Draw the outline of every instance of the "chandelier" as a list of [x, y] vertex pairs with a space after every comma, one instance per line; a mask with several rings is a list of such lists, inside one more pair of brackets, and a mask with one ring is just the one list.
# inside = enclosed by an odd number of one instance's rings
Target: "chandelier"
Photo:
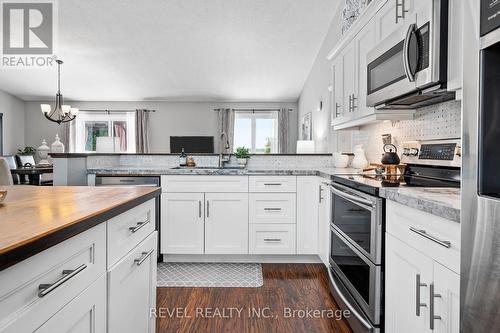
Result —
[[69, 122], [75, 119], [78, 114], [79, 109], [75, 108], [71, 108], [71, 106], [63, 104], [63, 96], [61, 93], [60, 85], [61, 79], [60, 71], [63, 61], [59, 60], [56, 60], [58, 67], [58, 89], [55, 100], [55, 104], [53, 110], [50, 104], [41, 104], [41, 110], [45, 117], [50, 121], [55, 122], [59, 124]]

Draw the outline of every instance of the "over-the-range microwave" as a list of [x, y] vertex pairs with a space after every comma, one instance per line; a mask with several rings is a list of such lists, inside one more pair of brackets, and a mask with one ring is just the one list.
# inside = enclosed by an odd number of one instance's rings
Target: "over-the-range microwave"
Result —
[[405, 18], [404, 26], [390, 35], [376, 46], [367, 56], [367, 106], [372, 106], [378, 109], [412, 109], [453, 99], [456, 93], [446, 91], [448, 47], [448, 0], [425, 1], [426, 5], [422, 4], [409, 16]]

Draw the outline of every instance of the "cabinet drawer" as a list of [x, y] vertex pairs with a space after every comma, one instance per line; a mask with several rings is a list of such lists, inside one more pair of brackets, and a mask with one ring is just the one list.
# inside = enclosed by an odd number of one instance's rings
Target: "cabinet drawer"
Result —
[[[460, 224], [456, 222], [445, 219], [392, 201], [386, 200], [387, 232], [390, 234], [449, 268], [457, 273], [460, 273]], [[449, 242], [449, 247], [446, 243]]]
[[109, 268], [155, 230], [155, 199], [153, 199], [107, 221], [107, 242], [108, 246], [107, 255], [107, 264]]
[[108, 271], [108, 332], [146, 332], [153, 333], [155, 330], [155, 317], [150, 315], [150, 309], [156, 308], [156, 266], [157, 232], [154, 232]]
[[249, 219], [250, 223], [275, 223], [296, 224], [296, 193], [250, 193], [249, 198]]
[[165, 192], [189, 193], [196, 192], [210, 192], [214, 193], [221, 192], [248, 192], [248, 176], [226, 176], [212, 175], [208, 176], [184, 175], [166, 176], [162, 176], [162, 191]]
[[[27, 331], [33, 331], [58, 311], [66, 304], [80, 293], [106, 271], [106, 226], [104, 222], [80, 234], [50, 248], [0, 272], [0, 332], [19, 332], [19, 317], [28, 318], [31, 329]], [[44, 284], [53, 287], [45, 286], [41, 291], [39, 287]], [[62, 271], [66, 271], [64, 276]]]
[[296, 176], [249, 176], [249, 191], [252, 192], [296, 192]]
[[251, 224], [249, 229], [250, 233], [250, 248], [249, 250], [250, 254], [296, 254], [296, 226], [293, 224]]

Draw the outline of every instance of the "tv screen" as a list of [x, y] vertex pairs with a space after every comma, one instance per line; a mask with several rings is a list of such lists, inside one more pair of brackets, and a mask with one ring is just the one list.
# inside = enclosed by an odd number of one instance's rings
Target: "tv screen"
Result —
[[170, 136], [170, 153], [181, 153], [182, 149], [187, 153], [214, 153], [214, 136]]

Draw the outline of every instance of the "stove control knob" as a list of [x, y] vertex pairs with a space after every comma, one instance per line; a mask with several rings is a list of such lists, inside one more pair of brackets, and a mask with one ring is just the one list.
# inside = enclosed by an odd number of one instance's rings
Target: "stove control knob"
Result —
[[404, 148], [403, 151], [402, 155], [405, 156], [410, 156], [410, 148]]
[[417, 148], [411, 148], [409, 154], [412, 156], [418, 156], [419, 152], [419, 149]]

